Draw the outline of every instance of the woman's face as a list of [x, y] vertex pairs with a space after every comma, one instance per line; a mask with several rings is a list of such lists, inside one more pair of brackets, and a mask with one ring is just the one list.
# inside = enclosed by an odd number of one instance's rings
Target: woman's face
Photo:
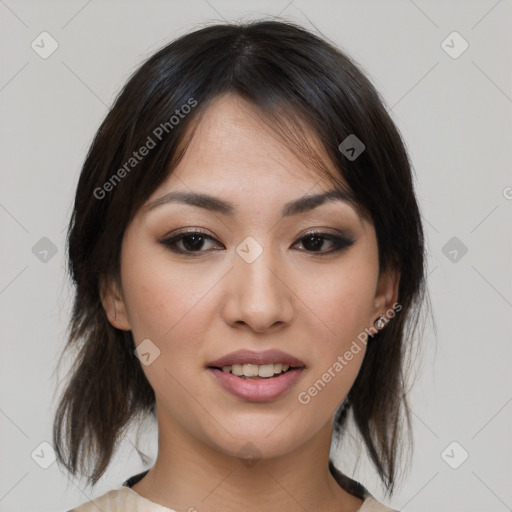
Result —
[[[124, 233], [121, 257], [121, 290], [112, 285], [102, 300], [111, 322], [118, 328], [131, 330], [140, 354], [142, 369], [155, 392], [159, 419], [225, 453], [235, 454], [250, 441], [264, 458], [291, 452], [332, 423], [334, 413], [348, 393], [358, 373], [365, 354], [365, 344], [357, 339], [395, 301], [397, 281], [390, 275], [378, 276], [378, 249], [373, 225], [362, 219], [348, 202], [337, 199], [302, 208], [284, 208], [292, 202], [333, 189], [328, 180], [322, 181], [307, 169], [304, 163], [275, 139], [242, 99], [228, 95], [215, 101], [204, 116], [181, 163], [152, 195]], [[276, 349], [294, 357], [299, 368], [271, 378], [249, 379], [209, 368], [211, 363], [242, 348], [257, 353]], [[216, 200], [198, 206], [170, 200], [169, 193], [212, 195]], [[263, 375], [280, 370], [278, 363], [287, 357], [270, 355], [276, 366], [255, 367]], [[184, 231], [202, 233], [198, 235], [170, 241]], [[236, 364], [258, 360], [243, 354]], [[251, 373], [254, 365], [231, 369]], [[323, 235], [308, 236], [312, 230]], [[221, 204], [230, 202], [231, 210]]]

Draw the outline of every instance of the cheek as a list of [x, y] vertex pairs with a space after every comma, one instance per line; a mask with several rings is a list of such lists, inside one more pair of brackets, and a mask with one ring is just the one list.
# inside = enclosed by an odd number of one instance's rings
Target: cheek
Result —
[[318, 332], [324, 332], [323, 336], [315, 337], [314, 350], [314, 364], [309, 374], [296, 394], [298, 402], [308, 410], [315, 411], [335, 411], [349, 392], [360, 370], [366, 351], [366, 343], [360, 339], [361, 335], [368, 326], [368, 317], [372, 299], [372, 295], [360, 286], [360, 281], [354, 284], [350, 281], [344, 281], [344, 287], [328, 290], [324, 290], [317, 299], [316, 309], [324, 325]]
[[201, 341], [205, 331], [207, 299], [204, 295], [216, 282], [210, 277], [206, 279], [194, 272], [178, 272], [166, 259], [156, 252], [138, 249], [132, 245], [126, 247], [126, 255], [122, 263], [122, 280], [126, 308], [136, 346], [148, 338], [157, 348], [154, 353], [158, 354], [150, 364], [142, 364], [141, 368], [158, 396], [170, 393], [179, 405], [190, 398], [179, 383], [185, 381], [192, 373], [197, 372], [200, 359]]
[[205, 279], [197, 273], [191, 272], [181, 272], [171, 265], [160, 251], [153, 248], [147, 250], [139, 249], [128, 244], [126, 248], [126, 255], [122, 262], [122, 280], [126, 307], [135, 340], [139, 341], [145, 338], [155, 339], [155, 342], [166, 340], [182, 329], [190, 316], [194, 316], [206, 290], [211, 286], [209, 282], [212, 278]]
[[367, 328], [372, 320], [371, 317], [378, 273], [376, 266], [370, 261], [366, 263], [355, 255], [341, 264], [337, 270], [331, 270], [323, 276], [317, 275], [314, 282], [304, 283], [301, 294], [307, 307], [322, 321], [323, 331], [328, 338], [333, 339], [335, 344], [340, 348]]
[[[350, 258], [345, 259], [336, 271], [329, 270], [329, 277], [316, 274], [315, 279], [317, 287], [315, 293], [309, 293], [309, 297], [305, 302], [310, 311], [310, 318], [318, 317], [318, 329], [313, 346], [315, 364], [308, 378], [298, 392], [298, 402], [306, 406], [323, 409], [335, 410], [349, 391], [361, 368], [366, 350], [365, 329], [370, 328], [374, 297], [378, 274], [376, 253], [354, 252]], [[301, 295], [306, 296], [304, 288]], [[306, 287], [312, 283], [303, 283]]]

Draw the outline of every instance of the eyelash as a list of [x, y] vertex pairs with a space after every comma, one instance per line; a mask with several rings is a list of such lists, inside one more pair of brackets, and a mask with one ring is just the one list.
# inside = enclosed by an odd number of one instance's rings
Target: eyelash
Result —
[[[170, 250], [175, 253], [192, 257], [196, 257], [208, 251], [199, 250], [197, 251], [189, 251], [176, 248], [176, 244], [186, 238], [196, 235], [201, 235], [203, 239], [216, 240], [207, 233], [199, 229], [195, 228], [196, 229], [182, 232], [170, 238], [162, 240], [160, 243]], [[312, 254], [316, 254], [325, 255], [339, 252], [353, 245], [354, 241], [348, 238], [313, 230], [306, 233], [298, 239], [296, 243], [310, 237], [322, 238], [330, 241], [334, 244], [334, 248], [328, 251], [303, 251]]]

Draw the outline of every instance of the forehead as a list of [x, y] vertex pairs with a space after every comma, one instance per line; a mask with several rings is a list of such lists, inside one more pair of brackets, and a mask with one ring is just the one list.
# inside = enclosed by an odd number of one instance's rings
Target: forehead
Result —
[[[253, 105], [238, 97], [229, 96], [218, 99], [209, 106], [184, 136], [185, 148], [182, 157], [163, 182], [151, 195], [136, 216], [144, 219], [148, 214], [153, 219], [164, 219], [169, 211], [199, 214], [210, 211], [218, 218], [229, 219], [236, 223], [249, 223], [260, 228], [267, 223], [274, 225], [277, 219], [295, 219], [308, 212], [314, 216], [329, 213], [342, 215], [346, 219], [352, 219], [359, 224], [364, 223], [365, 217], [341, 175], [330, 160], [325, 150], [313, 133], [305, 126], [300, 126], [299, 138], [280, 137]], [[305, 136], [311, 152], [318, 158], [315, 162], [293, 144], [302, 140]], [[328, 205], [321, 211], [315, 209], [323, 204]], [[337, 183], [333, 183], [333, 174], [337, 175]], [[321, 171], [318, 160], [327, 171]]]
[[[282, 187], [305, 191], [314, 186], [319, 190], [328, 187], [332, 182], [330, 175], [336, 175], [339, 181], [343, 181], [340, 175], [334, 168], [325, 150], [312, 130], [302, 123], [300, 137], [304, 137], [315, 155], [325, 168], [324, 173], [313, 172], [315, 166], [311, 158], [297, 150], [270, 120], [265, 118], [265, 114], [252, 104], [235, 94], [230, 94], [215, 99], [206, 109], [196, 124], [192, 124], [184, 138], [187, 146], [184, 155], [169, 177], [170, 182], [180, 179], [192, 183], [215, 187], [232, 185], [238, 187], [246, 185], [274, 186], [277, 180]], [[289, 129], [292, 136], [297, 141], [296, 127], [291, 125], [286, 119], [280, 119]]]

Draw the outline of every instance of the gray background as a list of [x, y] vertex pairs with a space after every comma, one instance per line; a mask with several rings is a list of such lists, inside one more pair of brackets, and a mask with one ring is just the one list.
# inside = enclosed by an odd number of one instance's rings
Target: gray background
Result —
[[[0, 269], [1, 354], [0, 363], [0, 511], [63, 511], [120, 485], [124, 479], [146, 468], [133, 447], [134, 431], [130, 432], [110, 469], [89, 497], [78, 482], [70, 481], [51, 460], [50, 431], [59, 380], [54, 368], [63, 346], [71, 296], [64, 265], [65, 232], [79, 171], [91, 139], [117, 92], [140, 62], [171, 39], [210, 21], [280, 15], [314, 30], [312, 24], [359, 61], [383, 96], [406, 141], [416, 172], [416, 183], [429, 244], [429, 284], [437, 330], [437, 342], [431, 324], [427, 324], [415, 387], [411, 394], [415, 452], [410, 472], [389, 505], [404, 511], [512, 511], [512, 409], [510, 316], [512, 307], [511, 250], [512, 205], [511, 144], [511, 1], [368, 1], [288, 0], [236, 2], [232, 0], [153, 1], [0, 1], [0, 33], [2, 52], [0, 87], [1, 170], [0, 209], [2, 263]], [[364, 483], [379, 500], [385, 496], [372, 467], [363, 459], [354, 467], [357, 456], [347, 443], [345, 452], [335, 454], [340, 467]], [[32, 41], [48, 51], [51, 41], [40, 35], [45, 30], [58, 42], [58, 49], [45, 60], [31, 48]], [[441, 44], [455, 30], [470, 44], [465, 52], [453, 59], [444, 49], [457, 53], [463, 48], [461, 40], [448, 38], [450, 50]], [[147, 431], [145, 452], [154, 457], [156, 432]], [[450, 467], [461, 463], [464, 449], [470, 456], [456, 469]]]

